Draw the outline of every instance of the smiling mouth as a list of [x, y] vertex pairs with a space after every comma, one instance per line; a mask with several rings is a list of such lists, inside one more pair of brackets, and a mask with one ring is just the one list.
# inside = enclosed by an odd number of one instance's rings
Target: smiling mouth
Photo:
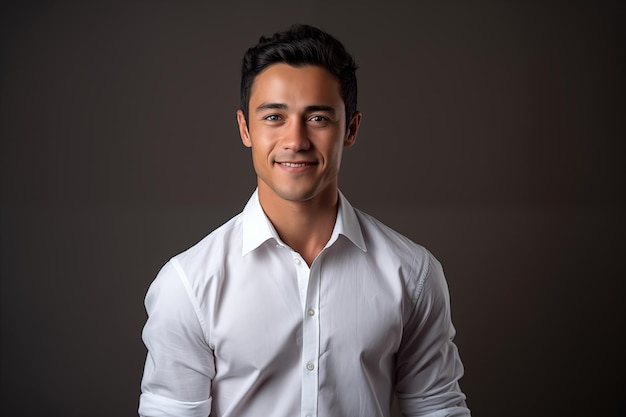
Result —
[[303, 167], [311, 165], [313, 165], [313, 163], [305, 162], [298, 163], [286, 162], [278, 162], [278, 164], [282, 165], [282, 166], [294, 168]]

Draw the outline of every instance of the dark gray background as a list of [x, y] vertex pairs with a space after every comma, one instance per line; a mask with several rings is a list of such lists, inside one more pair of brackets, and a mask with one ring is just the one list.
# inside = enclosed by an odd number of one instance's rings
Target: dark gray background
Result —
[[139, 1], [14, 2], [1, 8], [0, 160], [1, 188], [1, 408], [16, 416], [135, 416], [145, 350], [139, 335], [145, 319], [144, 293], [162, 264], [241, 210], [256, 184], [248, 150], [240, 144], [235, 122], [241, 55], [260, 37], [298, 22], [318, 25], [340, 38], [357, 59], [363, 122], [357, 145], [346, 152], [339, 185], [352, 203], [429, 248], [442, 261], [449, 281], [457, 340], [467, 373], [461, 382], [474, 416], [610, 416], [624, 413], [626, 368], [621, 341], [624, 329], [625, 99], [624, 9], [619, 2], [432, 2], [384, 1], [366, 5], [358, 1], [259, 2]]

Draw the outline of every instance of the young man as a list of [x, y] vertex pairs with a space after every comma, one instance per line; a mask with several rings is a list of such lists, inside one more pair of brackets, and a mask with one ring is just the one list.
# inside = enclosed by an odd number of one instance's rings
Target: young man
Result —
[[455, 332], [451, 322], [448, 291], [440, 263], [425, 249], [353, 207], [338, 190], [338, 174], [343, 150], [355, 143], [362, 115], [356, 109], [357, 88], [354, 61], [338, 40], [314, 27], [297, 25], [261, 41], [247, 51], [243, 61], [240, 110], [236, 114], [242, 141], [251, 151], [259, 185], [242, 212], [189, 249], [171, 259], [159, 273], [145, 297], [148, 319], [142, 336], [148, 350], [138, 413], [143, 416], [243, 417], [294, 416], [361, 417], [390, 416], [393, 395], [397, 395], [399, 407], [406, 416], [470, 416], [458, 383], [464, 371], [452, 339]]

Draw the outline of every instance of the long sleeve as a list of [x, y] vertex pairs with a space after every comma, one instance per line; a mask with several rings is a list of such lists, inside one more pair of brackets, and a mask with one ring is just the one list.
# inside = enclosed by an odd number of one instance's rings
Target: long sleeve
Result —
[[211, 410], [211, 382], [215, 374], [214, 355], [207, 342], [207, 335], [186, 277], [176, 260], [172, 260], [163, 267], [148, 290], [145, 301], [148, 318], [143, 330], [143, 340], [148, 350], [141, 387], [139, 413], [140, 417], [207, 417]]
[[405, 416], [434, 417], [470, 417], [470, 412], [465, 403], [465, 396], [460, 389], [458, 381], [463, 375], [463, 367], [456, 346], [453, 342], [455, 331], [451, 321], [449, 294], [441, 264], [429, 253], [428, 261], [416, 274], [421, 275], [412, 298], [407, 303], [410, 307], [397, 360], [396, 392], [399, 407]]

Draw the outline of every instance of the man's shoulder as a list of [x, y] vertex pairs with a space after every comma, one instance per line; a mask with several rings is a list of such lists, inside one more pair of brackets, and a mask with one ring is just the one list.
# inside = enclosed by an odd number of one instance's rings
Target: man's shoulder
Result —
[[402, 258], [406, 262], [429, 262], [432, 255], [430, 251], [425, 247], [404, 234], [382, 222], [382, 221], [371, 215], [355, 208], [355, 212], [360, 224], [368, 250], [376, 253], [384, 253], [389, 256]]
[[227, 253], [237, 248], [241, 249], [241, 221], [242, 213], [239, 213], [206, 235], [190, 247], [174, 256], [173, 259], [186, 269], [196, 267], [206, 267], [214, 263], [216, 259], [224, 258]]
[[404, 245], [413, 249], [418, 249], [423, 250], [425, 248], [404, 234], [383, 222], [374, 216], [363, 211], [355, 208], [355, 212], [364, 234], [371, 239], [381, 240], [393, 244], [397, 244]]
[[[389, 226], [371, 215], [355, 209], [356, 214], [361, 226], [369, 255], [372, 262], [388, 272], [390, 267], [394, 272], [401, 271], [401, 276], [406, 280], [405, 284], [411, 295], [411, 299], [415, 301], [418, 297], [427, 281], [433, 283], [440, 283], [444, 281], [441, 264], [429, 249]], [[427, 278], [435, 277], [434, 281]]]

